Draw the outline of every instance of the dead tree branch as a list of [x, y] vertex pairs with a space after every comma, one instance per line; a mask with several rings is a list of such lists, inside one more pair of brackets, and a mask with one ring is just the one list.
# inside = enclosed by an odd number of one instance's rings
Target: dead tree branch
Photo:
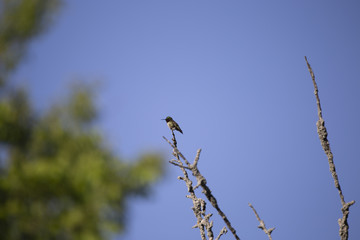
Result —
[[305, 55], [305, 60], [313, 82], [314, 88], [314, 92], [316, 99], [318, 115], [319, 119], [316, 124], [318, 133], [322, 147], [324, 151], [327, 156], [331, 174], [334, 180], [335, 186], [338, 191], [340, 198], [342, 206], [341, 210], [343, 214], [342, 218], [338, 219], [338, 223], [340, 228], [339, 233], [341, 240], [348, 240], [348, 232], [349, 226], [347, 221], [349, 213], [349, 207], [355, 203], [354, 200], [350, 202], [346, 203], [342, 192], [336, 171], [335, 166], [333, 159], [333, 156], [327, 136], [328, 136], [327, 130], [325, 126], [325, 122], [322, 116], [322, 112], [319, 95], [314, 73]]
[[[193, 204], [192, 209], [197, 220], [197, 223], [192, 228], [199, 228], [201, 237], [202, 240], [206, 240], [206, 234], [209, 240], [214, 240], [214, 236], [212, 228], [213, 226], [213, 221], [209, 221], [212, 214], [206, 214], [206, 202], [202, 199], [197, 197], [195, 193], [195, 187], [193, 187], [193, 183], [190, 179], [186, 170], [191, 170], [189, 162], [184, 160], [184, 162], [189, 166], [184, 166], [180, 158], [183, 158], [183, 156], [178, 150], [176, 144], [176, 138], [173, 132], [173, 143], [172, 143], [164, 137], [165, 140], [172, 146], [173, 150], [173, 154], [177, 160], [168, 161], [172, 164], [178, 167], [182, 170], [184, 176], [177, 178], [184, 181], [187, 187], [189, 193], [186, 197], [192, 200]], [[222, 230], [216, 239], [220, 239], [221, 235], [226, 234], [226, 229]]]
[[251, 203], [249, 203], [249, 207], [253, 210], [256, 217], [260, 224], [258, 227], [259, 228], [263, 230], [267, 235], [269, 238], [269, 240], [272, 240], [271, 234], [274, 229], [275, 231], [275, 228], [273, 228], [267, 229], [265, 225], [265, 222], [262, 220], [260, 218], [257, 212], [254, 207], [253, 207]]
[[222, 235], [227, 233], [227, 231], [226, 227], [223, 227], [220, 232], [218, 236], [217, 236], [215, 240], [219, 240]]
[[[193, 164], [191, 164], [177, 148], [176, 146], [164, 137], [163, 137], [171, 146], [173, 149], [174, 155], [178, 156], [180, 162], [180, 158], [183, 160], [187, 167], [186, 169], [189, 169], [192, 173], [192, 175], [196, 178], [197, 182], [196, 186], [193, 188], [195, 189], [199, 187], [199, 186], [203, 189], [202, 193], [206, 196], [208, 200], [212, 205], [218, 212], [218, 213], [221, 217], [234, 236], [236, 240], [240, 240], [240, 239], [236, 233], [236, 230], [232, 227], [231, 222], [230, 222], [225, 214], [220, 208], [218, 204], [216, 199], [207, 185], [207, 182], [205, 178], [200, 172], [197, 166], [200, 157], [201, 149], [198, 150]], [[171, 163], [177, 166], [180, 163], [174, 163], [174, 161], [171, 161]], [[219, 237], [222, 235], [220, 233]]]

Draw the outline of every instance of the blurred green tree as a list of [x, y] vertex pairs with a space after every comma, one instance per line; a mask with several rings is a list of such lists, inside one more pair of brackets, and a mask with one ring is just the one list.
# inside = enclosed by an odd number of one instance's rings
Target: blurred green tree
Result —
[[50, 0], [46, 1], [38, 0], [32, 0], [28, 1], [20, 0], [0, 0], [0, 77], [0, 87], [7, 78], [7, 74], [15, 68], [23, 56], [28, 42], [45, 30], [46, 30], [53, 20], [55, 14], [59, 8], [60, 2], [59, 0]]
[[34, 37], [43, 31], [59, 5], [59, 0], [0, 0], [0, 233], [1, 239], [81, 239], [92, 240], [109, 238], [112, 233], [121, 232], [125, 225], [126, 200], [133, 195], [146, 196], [152, 184], [163, 174], [163, 162], [161, 156], [156, 154], [146, 154], [133, 163], [122, 161], [106, 147], [100, 133], [94, 128], [97, 112], [93, 103], [93, 90], [89, 87], [79, 85], [69, 92], [68, 100], [53, 106], [46, 112], [39, 114], [33, 108], [25, 90], [8, 86], [10, 73], [15, 69], [25, 52], [27, 43]]

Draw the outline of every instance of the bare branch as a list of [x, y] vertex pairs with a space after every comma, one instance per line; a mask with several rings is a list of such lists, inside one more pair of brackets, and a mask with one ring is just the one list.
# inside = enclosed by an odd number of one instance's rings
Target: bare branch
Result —
[[163, 137], [169, 144], [173, 149], [174, 153], [175, 154], [176, 154], [182, 159], [183, 159], [186, 164], [186, 165], [190, 165], [190, 164], [180, 151], [178, 150], [176, 146], [172, 143], [165, 137], [163, 135]]
[[[210, 189], [207, 185], [207, 182], [205, 178], [200, 172], [197, 166], [200, 157], [201, 149], [198, 150], [193, 164], [191, 164], [177, 148], [177, 147], [164, 137], [163, 137], [170, 145], [173, 149], [173, 154], [177, 157], [178, 161], [180, 161], [180, 157], [184, 161], [188, 168], [186, 169], [190, 169], [192, 173], [192, 175], [196, 178], [197, 182], [196, 186], [192, 189], [194, 190], [200, 186], [202, 187], [203, 191], [202, 191], [212, 205], [218, 212], [218, 213], [221, 217], [234, 236], [236, 240], [240, 240], [240, 239], [236, 233], [236, 231], [232, 226], [230, 222], [225, 214], [220, 208], [215, 197], [213, 195]], [[177, 166], [181, 168], [180, 164], [175, 164], [172, 160], [171, 162], [172, 164]], [[185, 168], [183, 166], [182, 170], [186, 172]]]
[[214, 238], [213, 232], [212, 229], [213, 225], [213, 221], [209, 221], [211, 216], [213, 215], [211, 214], [206, 214], [208, 215], [204, 216], [203, 223], [207, 231], [207, 235], [209, 239], [209, 240], [213, 240]]
[[[173, 154], [176, 158], [176, 160], [168, 161], [172, 164], [179, 167], [182, 171], [184, 176], [182, 177], [178, 177], [178, 179], [183, 180], [186, 184], [189, 195], [187, 195], [187, 198], [191, 199], [193, 203], [192, 209], [197, 220], [197, 223], [192, 228], [199, 228], [200, 234], [202, 240], [206, 240], [206, 236], [205, 229], [209, 238], [209, 240], [213, 240], [213, 235], [212, 228], [213, 222], [208, 222], [212, 214], [206, 214], [206, 203], [203, 199], [196, 197], [195, 190], [192, 184], [193, 184], [188, 175], [186, 169], [191, 170], [190, 165], [184, 166], [180, 158], [184, 158], [182, 154], [178, 150], [176, 146], [176, 139], [174, 134], [172, 131], [173, 135], [173, 143], [172, 143], [164, 137], [163, 138], [172, 146], [173, 150]], [[188, 163], [187, 161], [184, 162]]]
[[192, 169], [186, 166], [182, 165], [181, 165], [173, 161], [169, 161], [169, 163], [170, 163], [181, 168], [184, 168], [190, 170]]
[[314, 73], [305, 55], [305, 60], [313, 82], [314, 88], [314, 93], [316, 98], [318, 114], [319, 119], [316, 124], [317, 126], [317, 130], [323, 150], [327, 156], [331, 174], [334, 180], [335, 186], [338, 191], [341, 200], [343, 217], [337, 220], [340, 228], [339, 233], [341, 240], [348, 240], [348, 232], [349, 226], [347, 222], [348, 217], [349, 213], [349, 207], [355, 203], [354, 200], [350, 202], [346, 203], [340, 186], [333, 159], [333, 156], [327, 136], [328, 136], [327, 130], [325, 126], [325, 122], [322, 116], [322, 112], [319, 95]]
[[265, 225], [265, 222], [262, 220], [260, 218], [257, 212], [254, 207], [253, 207], [251, 203], [248, 204], [251, 209], [252, 207], [252, 211], [253, 210], [256, 217], [260, 224], [260, 225], [257, 227], [261, 229], [268, 235], [269, 239], [270, 240], [272, 240], [271, 234], [272, 232], [275, 228], [273, 228], [267, 229]]
[[198, 149], [197, 154], [194, 161], [193, 165], [196, 166], [197, 166], [198, 162], [200, 157], [201, 149]]
[[174, 146], [177, 147], [177, 143], [175, 135], [173, 130], [172, 129], [172, 134], [173, 138], [172, 138]]
[[163, 137], [169, 144], [172, 148], [176, 148], [175, 147], [164, 135]]
[[235, 238], [235, 239], [240, 240], [240, 239], [236, 233], [236, 230], [232, 227], [231, 222], [230, 222], [225, 214], [220, 208], [218, 204], [216, 199], [207, 185], [207, 182], [205, 178], [200, 172], [197, 166], [199, 160], [201, 149], [199, 149], [193, 164], [191, 165], [190, 165], [192, 172], [193, 176], [197, 178], [197, 183], [196, 187], [201, 186], [203, 190], [204, 191], [202, 191], [212, 205], [218, 212], [218, 213], [222, 218], [230, 231], [231, 231]]
[[227, 233], [227, 231], [226, 227], [223, 227], [220, 232], [218, 236], [217, 236], [215, 240], [219, 240], [222, 235]]
[[184, 180], [188, 189], [188, 193], [189, 191], [190, 195], [186, 196], [191, 199], [193, 203], [193, 205], [192, 209], [197, 220], [197, 222], [195, 226], [192, 228], [199, 228], [201, 237], [202, 240], [206, 240], [205, 231], [204, 227], [202, 214], [204, 210], [203, 210], [201, 206], [205, 204], [202, 203], [203, 200], [198, 198], [197, 197], [192, 186], [192, 182], [189, 178], [187, 173], [185, 169], [180, 167], [184, 175], [185, 176], [181, 179]]

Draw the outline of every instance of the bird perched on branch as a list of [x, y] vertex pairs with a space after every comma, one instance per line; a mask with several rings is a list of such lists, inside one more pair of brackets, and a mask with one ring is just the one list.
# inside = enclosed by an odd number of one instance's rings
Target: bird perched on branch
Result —
[[176, 130], [183, 134], [183, 133], [179, 125], [169, 116], [164, 119], [161, 120], [165, 120], [167, 124], [167, 125], [172, 131]]

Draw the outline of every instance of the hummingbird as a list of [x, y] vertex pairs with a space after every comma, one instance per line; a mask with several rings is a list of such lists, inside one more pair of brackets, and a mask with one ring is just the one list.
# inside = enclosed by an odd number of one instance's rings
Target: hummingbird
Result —
[[165, 120], [167, 124], [167, 125], [172, 131], [176, 130], [183, 134], [183, 133], [181, 129], [178, 124], [179, 123], [177, 123], [169, 116], [164, 119], [161, 120]]

